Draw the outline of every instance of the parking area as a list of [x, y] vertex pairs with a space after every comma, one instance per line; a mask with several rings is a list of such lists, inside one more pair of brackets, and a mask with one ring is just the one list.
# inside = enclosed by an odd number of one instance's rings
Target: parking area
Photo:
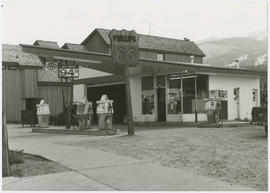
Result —
[[260, 190], [267, 190], [267, 186], [268, 180], [267, 175], [268, 171], [267, 148], [267, 138], [264, 132], [264, 127], [248, 126], [246, 127], [198, 128], [176, 128], [144, 129], [138, 128], [135, 136], [131, 137], [124, 135], [112, 137], [88, 138], [84, 137], [80, 140], [65, 141], [61, 140], [61, 144], [91, 148], [139, 159], [153, 162], [161, 165], [170, 167], [200, 175], [207, 176], [222, 180], [234, 184], [238, 184], [248, 186]]

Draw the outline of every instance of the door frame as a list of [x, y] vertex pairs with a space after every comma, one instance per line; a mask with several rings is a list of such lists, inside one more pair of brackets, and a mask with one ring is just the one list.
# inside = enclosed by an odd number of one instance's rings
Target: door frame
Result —
[[[167, 121], [166, 104], [166, 87], [164, 86], [159, 87], [155, 88], [157, 89], [157, 120], [158, 122]], [[159, 101], [160, 101], [159, 99], [160, 91], [163, 95], [164, 93], [164, 104], [163, 108], [160, 108], [159, 105], [160, 104]], [[163, 109], [163, 112], [161, 112], [161, 109]], [[161, 117], [160, 119], [161, 115], [163, 115], [162, 119]], [[163, 93], [162, 91], [163, 89]]]
[[240, 109], [240, 89], [238, 86], [236, 89], [235, 87], [233, 91], [234, 93], [234, 97], [236, 108], [236, 119], [235, 117], [236, 121], [238, 119], [240, 119], [240, 112], [241, 114]]

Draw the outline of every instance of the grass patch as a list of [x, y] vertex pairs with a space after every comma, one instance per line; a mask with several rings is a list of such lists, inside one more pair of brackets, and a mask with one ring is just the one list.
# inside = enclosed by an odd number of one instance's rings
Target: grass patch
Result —
[[58, 173], [62, 172], [71, 171], [68, 168], [59, 164], [42, 157], [41, 156], [24, 153], [23, 154], [23, 150], [21, 151], [16, 151], [10, 150], [9, 152], [10, 172], [10, 176], [21, 177], [35, 176], [40, 175], [44, 175], [52, 173]]
[[267, 138], [265, 135], [263, 127], [246, 126], [244, 127], [232, 127], [210, 128], [173, 128], [175, 129], [166, 128], [158, 130], [136, 130], [136, 135], [132, 137], [128, 136], [108, 138], [97, 138], [65, 142], [61, 142], [61, 144], [77, 146], [100, 150], [125, 156], [152, 162], [165, 166], [178, 169], [181, 171], [193, 173], [199, 175], [206, 176], [222, 180], [234, 184], [238, 184], [254, 188], [261, 191], [267, 191], [268, 187], [268, 153]]

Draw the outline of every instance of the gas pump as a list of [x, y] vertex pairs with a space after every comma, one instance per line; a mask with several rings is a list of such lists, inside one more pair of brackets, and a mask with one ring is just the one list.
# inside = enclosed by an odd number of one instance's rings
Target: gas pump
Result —
[[[99, 130], [100, 129], [111, 129], [112, 127], [113, 109], [113, 100], [109, 100], [106, 94], [104, 94], [99, 101], [96, 101], [97, 105], [98, 123]], [[109, 128], [106, 128], [107, 127]]]
[[207, 113], [207, 119], [209, 123], [215, 123], [219, 122], [220, 113], [221, 107], [221, 103], [220, 99], [216, 98], [207, 98], [209, 99], [205, 99], [205, 109]]
[[[89, 102], [86, 97], [81, 99], [83, 100], [75, 102], [76, 108], [76, 116], [74, 115], [77, 119], [78, 121], [78, 130], [86, 129], [87, 127], [91, 127], [91, 122], [93, 113], [92, 108], [92, 102]], [[89, 124], [86, 123], [89, 122]]]

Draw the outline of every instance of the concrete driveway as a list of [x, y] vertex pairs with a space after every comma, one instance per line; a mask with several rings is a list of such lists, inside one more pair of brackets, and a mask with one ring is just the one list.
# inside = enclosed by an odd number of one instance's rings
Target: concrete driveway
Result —
[[204, 176], [196, 175], [162, 166], [145, 161], [122, 156], [94, 149], [90, 147], [83, 147], [68, 145], [64, 144], [70, 142], [70, 143], [82, 140], [92, 140], [113, 138], [117, 136], [101, 136], [97, 137], [93, 136], [59, 135], [52, 134], [32, 133], [30, 128], [19, 128], [19, 125], [8, 125], [9, 143], [9, 148], [15, 150], [23, 150], [27, 153], [40, 155], [51, 160], [59, 163], [71, 169], [73, 171], [62, 173], [24, 178], [3, 178], [3, 190], [70, 190], [105, 190], [144, 191], [197, 191], [201, 190], [206, 191], [227, 191], [234, 190], [238, 191], [243, 190], [248, 191], [252, 191], [253, 189], [241, 186], [234, 186], [228, 183]]

